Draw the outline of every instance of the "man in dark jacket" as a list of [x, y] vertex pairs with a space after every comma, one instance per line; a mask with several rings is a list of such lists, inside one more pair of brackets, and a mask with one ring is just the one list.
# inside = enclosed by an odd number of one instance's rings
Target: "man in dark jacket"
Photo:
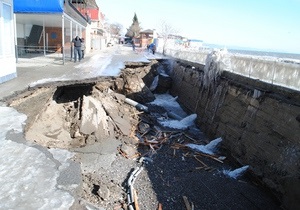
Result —
[[80, 61], [82, 57], [81, 45], [82, 41], [77, 35], [75, 38], [75, 39], [72, 40], [72, 41], [74, 45], [74, 62], [78, 61], [77, 60], [77, 53], [78, 55], [78, 60]]
[[156, 51], [156, 45], [153, 43], [152, 42], [149, 46], [149, 50], [151, 50], [153, 54], [154, 55]]

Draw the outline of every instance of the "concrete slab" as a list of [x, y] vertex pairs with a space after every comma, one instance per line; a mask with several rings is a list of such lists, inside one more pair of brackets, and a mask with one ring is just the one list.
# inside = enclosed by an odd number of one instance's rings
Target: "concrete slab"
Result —
[[30, 88], [43, 84], [65, 81], [77, 81], [108, 76], [115, 76], [119, 74], [121, 69], [125, 66], [124, 62], [150, 62], [143, 53], [136, 53], [132, 51], [131, 47], [124, 45], [117, 45], [105, 49], [85, 55], [87, 56], [80, 62], [75, 63], [67, 59], [64, 64], [56, 58], [51, 57], [51, 55], [46, 57], [42, 56], [31, 58], [27, 58], [19, 59], [17, 65], [17, 77], [9, 81], [0, 84], [0, 102], [6, 98], [24, 91]]

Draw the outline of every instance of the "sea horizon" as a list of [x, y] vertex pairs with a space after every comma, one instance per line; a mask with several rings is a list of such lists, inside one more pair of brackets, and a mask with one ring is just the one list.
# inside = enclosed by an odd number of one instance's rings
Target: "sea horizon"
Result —
[[251, 55], [256, 56], [260, 56], [273, 57], [285, 59], [293, 59], [300, 60], [300, 53], [283, 52], [275, 50], [268, 50], [258, 49], [246, 47], [231, 46], [227, 46], [216, 44], [204, 43], [203, 46], [211, 49], [214, 48], [222, 49], [226, 48], [228, 52], [235, 54]]

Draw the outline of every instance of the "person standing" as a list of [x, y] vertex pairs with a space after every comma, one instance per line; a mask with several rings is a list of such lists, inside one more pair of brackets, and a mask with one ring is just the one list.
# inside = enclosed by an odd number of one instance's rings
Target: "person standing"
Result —
[[153, 54], [154, 55], [156, 51], [156, 47], [155, 43], [151, 43], [149, 46], [149, 48], [148, 48]]
[[80, 39], [82, 40], [81, 45], [82, 59], [84, 59], [85, 51], [86, 48], [85, 43], [85, 39], [84, 38]]
[[134, 52], [135, 50], [135, 46], [134, 39], [133, 38], [131, 44], [132, 42], [132, 48]]
[[78, 37], [80, 36], [76, 36], [72, 41], [74, 45], [74, 62], [78, 61], [77, 60], [77, 54], [78, 56], [78, 60], [81, 61], [82, 54], [81, 47], [82, 40]]

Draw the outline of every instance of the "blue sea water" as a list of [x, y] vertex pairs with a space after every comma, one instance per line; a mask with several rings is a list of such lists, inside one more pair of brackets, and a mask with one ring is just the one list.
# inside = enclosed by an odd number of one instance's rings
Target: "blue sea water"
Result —
[[232, 53], [236, 53], [248, 55], [260, 56], [264, 56], [280, 58], [287, 59], [295, 59], [300, 60], [300, 54], [287, 53], [275, 52], [260, 51], [248, 50], [229, 49], [228, 49], [228, 52]]
[[[252, 49], [248, 48], [236, 47], [227, 47], [228, 52], [236, 54], [236, 53], [245, 55], [262, 56], [274, 57], [278, 58], [287, 59], [293, 59], [300, 60], [300, 54], [291, 53], [279, 52], [265, 51]], [[225, 47], [224, 46], [213, 44], [204, 44], [206, 47], [211, 48], [217, 48], [221, 49]]]

